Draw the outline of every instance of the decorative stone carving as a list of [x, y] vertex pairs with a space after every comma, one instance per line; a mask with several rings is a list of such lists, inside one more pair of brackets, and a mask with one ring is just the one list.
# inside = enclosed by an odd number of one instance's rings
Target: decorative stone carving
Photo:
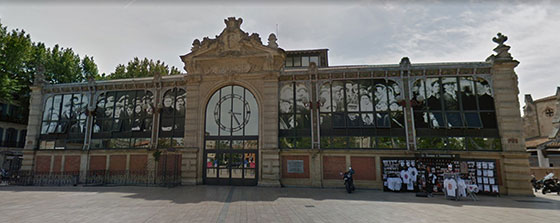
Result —
[[276, 47], [271, 47], [263, 45], [259, 34], [254, 33], [250, 35], [239, 28], [243, 20], [240, 18], [230, 17], [224, 20], [226, 27], [214, 40], [204, 36], [202, 43], [195, 39], [192, 45], [191, 52], [180, 57], [185, 64], [184, 68], [188, 74], [219, 74], [248, 73], [266, 71], [280, 71], [283, 65], [286, 56], [284, 51], [277, 46], [275, 38], [269, 38], [269, 45]]
[[45, 69], [43, 65], [38, 65], [36, 68], [36, 72], [34, 76], [34, 79], [33, 84], [37, 86], [46, 84], [45, 76], [44, 75]]
[[508, 52], [511, 47], [507, 45], [503, 44], [507, 41], [508, 37], [500, 33], [497, 33], [497, 36], [493, 38], [492, 41], [498, 44], [498, 46], [492, 50], [498, 54], [494, 55], [492, 55], [486, 59], [488, 60], [486, 61], [509, 61], [513, 60], [513, 58], [509, 52]]
[[400, 62], [399, 64], [401, 68], [405, 69], [409, 69], [411, 65], [411, 63], [408, 57], [403, 57]]
[[278, 48], [277, 39], [276, 35], [273, 33], [271, 33], [268, 38], [268, 47], [274, 48]]

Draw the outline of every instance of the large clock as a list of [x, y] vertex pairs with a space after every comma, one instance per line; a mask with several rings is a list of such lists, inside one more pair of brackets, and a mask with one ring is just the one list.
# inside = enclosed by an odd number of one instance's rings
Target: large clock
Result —
[[[245, 100], [244, 100], [243, 96], [236, 94], [229, 94], [220, 98], [219, 102], [215, 106], [214, 113], [214, 117], [217, 124], [221, 130], [228, 132], [236, 132], [242, 130], [249, 121], [250, 117], [250, 112], [251, 114], [249, 103]], [[221, 107], [225, 102], [232, 102], [231, 105], [238, 104], [242, 104], [244, 109], [241, 111], [237, 111], [233, 109], [233, 105], [226, 109], [221, 109]], [[224, 123], [220, 117], [220, 110], [223, 112], [226, 111], [228, 112], [225, 114], [221, 114], [222, 116], [227, 115], [231, 115], [231, 120], [230, 118], [231, 123]], [[229, 105], [230, 103], [225, 103]]]

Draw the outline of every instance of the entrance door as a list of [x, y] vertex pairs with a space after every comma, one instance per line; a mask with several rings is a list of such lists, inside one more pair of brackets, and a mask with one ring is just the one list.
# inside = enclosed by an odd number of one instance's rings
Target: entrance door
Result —
[[206, 161], [203, 165], [204, 172], [203, 177], [205, 184], [235, 185], [256, 185], [258, 173], [258, 109], [255, 97], [251, 92], [240, 86], [226, 86], [215, 92], [209, 101], [206, 113], [205, 138], [204, 160]]

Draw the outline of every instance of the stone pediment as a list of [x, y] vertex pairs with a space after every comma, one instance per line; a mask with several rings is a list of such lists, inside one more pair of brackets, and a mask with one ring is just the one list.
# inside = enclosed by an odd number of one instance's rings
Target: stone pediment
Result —
[[221, 74], [250, 73], [268, 71], [279, 71], [283, 67], [286, 55], [284, 51], [277, 46], [275, 34], [270, 34], [268, 41], [268, 45], [263, 45], [258, 34], [254, 33], [250, 35], [239, 28], [243, 20], [240, 18], [230, 17], [225, 20], [226, 27], [216, 38], [212, 39], [205, 37], [201, 42], [196, 38], [192, 44], [191, 52], [180, 57], [185, 64], [184, 68], [188, 74]]

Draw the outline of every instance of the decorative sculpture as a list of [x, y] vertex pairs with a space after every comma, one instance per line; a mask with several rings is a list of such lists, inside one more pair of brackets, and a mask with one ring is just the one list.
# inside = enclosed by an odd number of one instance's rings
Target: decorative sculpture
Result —
[[276, 35], [273, 33], [271, 33], [268, 38], [268, 47], [274, 48], [278, 48], [277, 39]]

